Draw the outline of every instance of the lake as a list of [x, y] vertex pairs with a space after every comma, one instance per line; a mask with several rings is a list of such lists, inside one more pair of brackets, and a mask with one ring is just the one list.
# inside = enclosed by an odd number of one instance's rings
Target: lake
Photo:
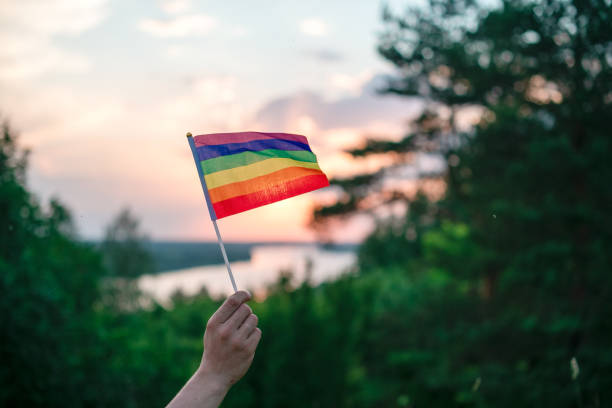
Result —
[[[331, 280], [349, 271], [356, 261], [355, 251], [348, 249], [327, 249], [315, 244], [298, 244], [294, 245], [269, 245], [253, 246], [250, 250], [250, 259], [230, 263], [239, 289], [246, 289], [258, 297], [265, 296], [266, 288], [277, 281], [282, 272], [290, 271], [292, 275], [292, 284], [297, 285], [303, 282], [308, 275], [311, 282], [315, 285], [327, 280]], [[138, 282], [140, 289], [161, 303], [168, 303], [172, 295], [178, 291], [186, 295], [196, 295], [204, 286], [212, 296], [231, 294], [233, 292], [226, 268], [224, 264], [199, 266], [167, 271], [151, 275], [143, 275]]]

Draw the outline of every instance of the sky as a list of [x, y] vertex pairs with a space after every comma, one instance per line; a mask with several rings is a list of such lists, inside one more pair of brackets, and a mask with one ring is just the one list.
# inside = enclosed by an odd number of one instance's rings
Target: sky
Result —
[[[106, 226], [121, 208], [128, 207], [140, 218], [143, 230], [153, 239], [176, 240], [211, 240], [215, 238], [185, 135], [250, 130], [306, 134], [323, 170], [331, 177], [350, 175], [382, 165], [376, 160], [352, 160], [343, 150], [360, 144], [366, 135], [399, 138], [419, 105], [413, 100], [375, 93], [382, 85], [382, 76], [394, 70], [376, 54], [377, 35], [381, 32], [382, 2], [361, 0], [309, 1], [288, 0], [282, 1], [110, 0], [0, 0], [0, 113], [19, 135], [21, 144], [31, 149], [28, 185], [43, 201], [56, 196], [72, 210], [80, 236], [89, 239], [101, 238]], [[219, 220], [220, 229], [226, 241], [310, 241], [317, 238], [307, 225], [314, 203], [330, 201], [332, 193], [328, 188]], [[357, 242], [367, 233], [372, 223], [361, 216], [336, 228], [332, 235], [339, 242]], [[411, 0], [386, 3], [395, 8], [418, 4]]]

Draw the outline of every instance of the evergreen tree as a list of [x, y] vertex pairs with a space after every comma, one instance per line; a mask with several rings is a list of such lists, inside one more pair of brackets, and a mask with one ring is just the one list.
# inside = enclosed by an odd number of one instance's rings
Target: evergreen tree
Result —
[[140, 230], [139, 221], [127, 207], [120, 211], [106, 228], [105, 237], [101, 246], [101, 250], [104, 255], [104, 261], [109, 272], [114, 276], [124, 278], [134, 278], [144, 274], [153, 272], [154, 268], [153, 258], [150, 253], [146, 250], [145, 245], [148, 240], [146, 236]]
[[[393, 379], [378, 401], [391, 402], [402, 396], [415, 405], [444, 406], [467, 404], [482, 406], [600, 406], [612, 400], [612, 354], [604, 344], [612, 332], [611, 314], [612, 286], [608, 271], [612, 270], [612, 163], [612, 139], [606, 123], [612, 111], [612, 9], [609, 1], [579, 0], [504, 1], [491, 9], [469, 0], [443, 1], [431, 0], [427, 8], [409, 9], [403, 16], [385, 12], [386, 29], [380, 40], [379, 53], [398, 68], [398, 76], [390, 78], [386, 92], [423, 99], [424, 111], [401, 141], [369, 140], [364, 147], [350, 152], [357, 157], [384, 153], [395, 160], [393, 165], [374, 174], [364, 174], [334, 182], [344, 193], [337, 204], [317, 210], [318, 220], [369, 209], [367, 205], [412, 199], [402, 191], [384, 190], [380, 181], [421, 153], [441, 154], [448, 165], [443, 173], [423, 176], [441, 178], [447, 184], [444, 199], [431, 203], [430, 217], [415, 218], [419, 211], [412, 207], [404, 226], [382, 227], [361, 248], [362, 272], [398, 260], [418, 283], [421, 275], [444, 283], [441, 288], [423, 287], [431, 296], [417, 305], [404, 301], [385, 311], [377, 322], [378, 340], [394, 335], [394, 341], [369, 344], [369, 361], [396, 361], [392, 364], [373, 364], [371, 373]], [[398, 314], [415, 325], [412, 331], [394, 317]], [[467, 119], [477, 113], [477, 125], [466, 126]], [[405, 237], [409, 229], [421, 234], [408, 241]], [[581, 374], [572, 376], [569, 368], [579, 366]]]

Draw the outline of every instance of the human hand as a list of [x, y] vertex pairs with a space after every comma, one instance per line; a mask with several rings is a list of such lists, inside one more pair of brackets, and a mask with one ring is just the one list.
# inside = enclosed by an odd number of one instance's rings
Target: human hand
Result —
[[252, 297], [246, 291], [239, 291], [228, 298], [209, 320], [204, 335], [204, 352], [200, 366], [195, 373], [166, 407], [171, 408], [215, 408], [219, 406], [231, 386], [243, 376], [251, 365], [255, 351], [261, 337], [261, 330], [256, 327], [258, 320], [249, 307], [244, 303]]
[[208, 321], [204, 337], [204, 352], [199, 370], [211, 381], [215, 382], [219, 387], [228, 389], [232, 385], [242, 378], [252, 363], [256, 348], [261, 338], [261, 330], [257, 327], [258, 319], [249, 306], [245, 304], [252, 296], [245, 291], [238, 291], [229, 297]]

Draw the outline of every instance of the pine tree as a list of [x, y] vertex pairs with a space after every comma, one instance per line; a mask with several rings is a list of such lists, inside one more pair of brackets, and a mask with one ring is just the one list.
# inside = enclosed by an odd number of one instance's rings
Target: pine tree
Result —
[[[422, 235], [397, 246], [397, 231], [406, 236], [407, 227], [380, 228], [362, 249], [361, 259], [367, 259], [369, 268], [412, 254], [412, 261], [403, 264], [407, 272], [446, 276], [452, 283], [419, 306], [403, 306], [381, 317], [380, 338], [396, 336], [388, 345], [374, 344], [378, 360], [404, 354], [408, 356], [395, 365], [376, 368], [386, 376], [403, 380], [387, 396], [391, 402], [403, 388], [419, 406], [447, 406], [464, 403], [479, 406], [604, 406], [612, 397], [612, 355], [605, 344], [612, 332], [610, 271], [612, 267], [612, 163], [612, 139], [607, 121], [612, 114], [612, 7], [607, 0], [507, 0], [488, 8], [472, 0], [430, 1], [427, 8], [410, 8], [402, 16], [385, 11], [386, 29], [380, 39], [379, 52], [397, 68], [397, 75], [389, 79], [386, 92], [423, 99], [423, 112], [401, 141], [369, 140], [362, 148], [350, 151], [356, 158], [380, 153], [394, 159], [394, 164], [374, 174], [360, 174], [352, 178], [334, 181], [343, 193], [337, 204], [319, 209], [314, 216], [319, 222], [400, 200], [410, 207], [414, 198], [403, 191], [387, 190], [381, 181], [423, 152], [443, 156], [447, 165], [443, 173], [422, 176], [445, 181], [445, 197], [430, 204], [429, 217], [416, 218], [408, 212], [406, 223]], [[418, 335], [392, 318], [395, 312], [415, 325]], [[570, 376], [570, 360], [579, 364], [580, 375]], [[395, 248], [393, 253], [372, 249]], [[476, 116], [476, 124], [466, 126]]]

